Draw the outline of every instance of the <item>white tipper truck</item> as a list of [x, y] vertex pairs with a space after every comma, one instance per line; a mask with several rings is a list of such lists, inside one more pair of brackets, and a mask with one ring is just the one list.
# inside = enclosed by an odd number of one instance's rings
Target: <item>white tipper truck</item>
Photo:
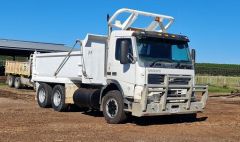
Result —
[[[195, 50], [189, 51], [188, 44], [189, 40], [186, 36], [167, 33], [167, 30], [174, 21], [174, 17], [123, 8], [118, 10], [110, 17], [108, 16], [108, 36], [88, 34], [84, 40], [78, 41], [81, 46], [80, 50], [76, 51], [53, 53], [37, 53], [33, 54], [32, 65], [32, 80], [36, 85], [38, 105], [43, 108], [51, 106], [56, 111], [66, 111], [69, 105], [74, 104], [79, 106], [102, 111], [107, 122], [113, 124], [124, 122], [129, 114], [139, 117], [144, 116], [170, 115], [177, 114], [189, 114], [194, 116], [198, 112], [202, 112], [205, 108], [208, 95], [208, 87], [204, 85], [195, 85], [195, 72], [194, 68], [195, 58]], [[139, 17], [147, 17], [152, 20], [147, 27], [131, 27]], [[130, 16], [123, 21], [120, 21], [122, 13]], [[201, 94], [197, 97], [196, 98], [196, 94]]]

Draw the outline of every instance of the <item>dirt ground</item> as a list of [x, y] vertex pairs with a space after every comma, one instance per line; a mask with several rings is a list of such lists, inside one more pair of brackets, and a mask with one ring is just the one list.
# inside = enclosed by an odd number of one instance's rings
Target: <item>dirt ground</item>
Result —
[[184, 119], [181, 117], [167, 116], [169, 117], [156, 117], [130, 118], [126, 124], [111, 125], [106, 123], [101, 113], [95, 112], [86, 112], [77, 111], [58, 113], [60, 112], [54, 112], [51, 108], [47, 109], [39, 108], [35, 100], [34, 92], [30, 90], [20, 90], [10, 89], [6, 87], [0, 87], [0, 141], [22, 141], [26, 142], [31, 141], [55, 141], [59, 142], [64, 141], [114, 141], [112, 142], [120, 141], [122, 142], [127, 141], [146, 142], [150, 141], [173, 142], [184, 142], [188, 141], [193, 142], [227, 142], [231, 141], [240, 142], [240, 97], [220, 97], [210, 97], [205, 112], [197, 115], [197, 120], [193, 121]]

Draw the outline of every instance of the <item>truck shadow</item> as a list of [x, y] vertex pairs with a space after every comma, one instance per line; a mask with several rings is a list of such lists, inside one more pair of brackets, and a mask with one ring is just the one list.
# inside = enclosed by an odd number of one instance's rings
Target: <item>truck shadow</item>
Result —
[[71, 112], [78, 112], [82, 114], [91, 116], [96, 117], [103, 117], [103, 113], [97, 110], [91, 110], [87, 108], [79, 108], [78, 106], [72, 105], [68, 108], [68, 110], [66, 111]]
[[[123, 123], [128, 124], [128, 123], [132, 124], [135, 124], [141, 126], [158, 125], [174, 124], [189, 123], [200, 122], [205, 121], [209, 118], [207, 117], [194, 117], [191, 115], [177, 115], [159, 116], [150, 116], [140, 117], [136, 117], [129, 115], [126, 121]], [[87, 115], [94, 117], [104, 117], [102, 112], [101, 112], [97, 110], [90, 110], [86, 108], [80, 108], [74, 105], [70, 107], [71, 108], [67, 111], [74, 112], [78, 112], [82, 114]]]
[[24, 86], [19, 89], [20, 90], [25, 90], [34, 91], [35, 92], [34, 88], [32, 87]]
[[81, 114], [88, 115], [95, 117], [104, 117], [102, 112], [98, 111], [90, 110], [92, 111], [86, 111]]
[[190, 123], [206, 121], [208, 117], [204, 117], [194, 118], [183, 115], [171, 115], [169, 116], [155, 116], [139, 117], [132, 117], [134, 116], [129, 117], [126, 123], [133, 123], [137, 125], [143, 126], [154, 125], [160, 125], [173, 124]]

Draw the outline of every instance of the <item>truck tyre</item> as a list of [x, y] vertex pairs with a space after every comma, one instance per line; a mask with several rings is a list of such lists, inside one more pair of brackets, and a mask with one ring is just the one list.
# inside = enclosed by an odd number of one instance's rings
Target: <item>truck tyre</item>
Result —
[[103, 114], [107, 123], [112, 124], [116, 124], [123, 123], [126, 119], [126, 113], [124, 111], [124, 103], [123, 98], [119, 90], [113, 90], [108, 92], [107, 93], [103, 98]]
[[15, 77], [11, 75], [8, 75], [8, 85], [9, 87], [13, 87], [14, 85], [14, 83]]
[[40, 83], [39, 87], [37, 91], [37, 101], [40, 107], [45, 108], [47, 108], [51, 106], [51, 102], [52, 88], [51, 86], [45, 83]]
[[14, 82], [14, 86], [16, 89], [20, 89], [21, 87], [21, 78], [19, 77], [15, 77]]
[[63, 86], [61, 85], [56, 85], [53, 89], [53, 93], [51, 101], [52, 101], [52, 106], [55, 111], [62, 112], [67, 110], [68, 105], [66, 104], [65, 103], [65, 90]]

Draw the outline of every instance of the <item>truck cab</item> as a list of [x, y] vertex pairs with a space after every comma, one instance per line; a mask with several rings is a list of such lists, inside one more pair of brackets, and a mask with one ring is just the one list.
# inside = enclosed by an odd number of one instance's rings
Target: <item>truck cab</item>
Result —
[[206, 97], [200, 102], [194, 102], [194, 91], [198, 91], [195, 89], [200, 87], [206, 96], [207, 92], [207, 86], [195, 86], [194, 78], [195, 78], [194, 64], [195, 60], [194, 50], [190, 53], [188, 45], [189, 40], [186, 36], [164, 33], [140, 31], [113, 31], [111, 34], [108, 52], [107, 67], [107, 81], [117, 84], [123, 94], [124, 98], [134, 102], [130, 104], [132, 114], [136, 116], [153, 115], [160, 115], [180, 113], [193, 113], [202, 111], [205, 106]]

